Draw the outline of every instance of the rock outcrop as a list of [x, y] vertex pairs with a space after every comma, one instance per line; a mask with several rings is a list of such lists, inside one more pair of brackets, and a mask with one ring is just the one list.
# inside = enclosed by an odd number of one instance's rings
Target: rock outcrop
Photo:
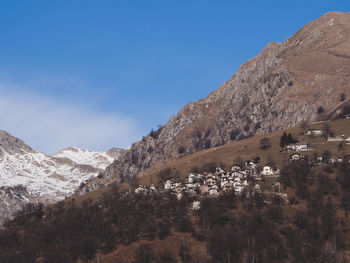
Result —
[[[101, 178], [94, 180], [87, 187], [91, 190], [112, 182], [122, 182], [127, 178], [141, 175], [148, 167], [155, 167], [173, 159], [208, 148], [221, 145], [231, 140], [238, 140], [252, 136], [265, 134], [274, 131], [293, 127], [306, 120], [315, 120], [332, 112], [348, 101], [338, 99], [343, 92], [350, 97], [350, 13], [328, 13], [306, 26], [282, 43], [271, 42], [254, 58], [244, 63], [233, 77], [224, 83], [206, 98], [184, 106], [176, 116], [172, 116], [167, 123], [158, 130], [152, 132], [141, 141], [135, 143], [121, 157], [108, 167]], [[320, 106], [325, 113], [320, 114]]]
[[27, 203], [37, 204], [38, 200], [30, 194], [29, 194], [27, 190], [24, 186], [19, 185], [17, 186], [12, 187], [4, 186], [0, 187], [0, 212], [1, 210], [0, 219], [0, 226], [4, 223], [5, 219], [11, 219], [13, 215], [24, 207]]

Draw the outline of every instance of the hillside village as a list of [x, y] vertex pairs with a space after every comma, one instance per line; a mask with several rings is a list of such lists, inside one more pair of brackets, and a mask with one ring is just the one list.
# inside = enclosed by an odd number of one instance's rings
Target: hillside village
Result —
[[[218, 166], [215, 170], [215, 172], [189, 173], [185, 180], [168, 179], [161, 185], [157, 186], [153, 184], [148, 187], [140, 184], [135, 190], [135, 194], [154, 194], [166, 191], [173, 193], [179, 200], [185, 195], [193, 198], [200, 197], [217, 197], [229, 192], [234, 192], [236, 195], [261, 193], [265, 190], [281, 197], [287, 201], [287, 194], [281, 192], [281, 185], [278, 181], [280, 174], [280, 170], [272, 165], [260, 166], [260, 157], [253, 161], [247, 160], [243, 165], [234, 164], [228, 172]], [[298, 140], [285, 146], [282, 152], [291, 152], [289, 159], [289, 163], [294, 163], [300, 161], [306, 161], [313, 166], [326, 165], [335, 165], [343, 162], [343, 158], [350, 161], [348, 156], [341, 157], [337, 156], [332, 156], [331, 153], [326, 151], [320, 154], [314, 152], [312, 158], [299, 152], [313, 152], [312, 143], [316, 143], [315, 140], [322, 139], [324, 145], [330, 142], [340, 142], [346, 145], [350, 144], [350, 138], [343, 135], [339, 135], [335, 136], [332, 131], [324, 131], [329, 129], [326, 125], [325, 129], [317, 128], [308, 129], [300, 139], [303, 140], [309, 139], [309, 143], [300, 143]], [[263, 189], [261, 185], [268, 178], [272, 179], [272, 183], [270, 189]], [[196, 210], [200, 208], [200, 201], [193, 201], [193, 209]]]
[[[165, 191], [173, 192], [180, 200], [184, 194], [191, 197], [202, 196], [216, 197], [221, 194], [229, 192], [233, 192], [238, 195], [241, 195], [249, 186], [253, 186], [254, 192], [261, 192], [262, 190], [259, 183], [264, 177], [279, 177], [279, 171], [277, 168], [276, 170], [269, 166], [264, 166], [261, 172], [258, 172], [258, 168], [257, 164], [251, 161], [246, 161], [244, 169], [237, 165], [232, 166], [231, 171], [225, 171], [221, 168], [217, 168], [214, 173], [207, 172], [201, 173], [190, 173], [185, 181], [166, 180], [162, 188], [158, 188], [154, 185], [151, 185], [148, 189], [146, 186], [140, 185], [135, 189], [135, 193], [142, 194], [155, 193]], [[274, 187], [276, 192], [280, 192], [280, 185], [277, 181]]]
[[[314, 165], [342, 163], [343, 159], [348, 159], [348, 156], [339, 156], [341, 155], [334, 156], [327, 150], [320, 154], [316, 152], [313, 146], [318, 145], [328, 145], [328, 143], [338, 143], [338, 151], [343, 150], [345, 146], [350, 145], [350, 138], [343, 134], [336, 135], [330, 128], [327, 124], [322, 128], [313, 128], [307, 129], [304, 135], [299, 138], [298, 142], [294, 143], [287, 145], [284, 151], [291, 152], [295, 152], [290, 157], [290, 162], [304, 160], [306, 155], [298, 152], [313, 152], [313, 156], [308, 161]], [[304, 141], [300, 143], [299, 141]]]

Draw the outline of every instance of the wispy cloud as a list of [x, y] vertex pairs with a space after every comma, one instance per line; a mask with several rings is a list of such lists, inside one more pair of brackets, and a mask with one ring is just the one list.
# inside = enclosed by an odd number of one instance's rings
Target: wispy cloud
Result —
[[12, 85], [0, 83], [0, 128], [23, 140], [37, 151], [53, 154], [60, 150], [69, 146], [73, 146], [96, 150], [103, 150], [115, 147], [127, 147], [139, 137], [135, 123], [131, 118], [114, 113], [109, 114], [89, 107], [81, 103], [77, 104], [71, 101], [70, 102], [27, 91]]

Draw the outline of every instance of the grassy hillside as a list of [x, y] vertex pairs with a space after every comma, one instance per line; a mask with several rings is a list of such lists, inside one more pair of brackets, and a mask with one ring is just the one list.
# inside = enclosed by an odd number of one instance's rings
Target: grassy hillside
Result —
[[[310, 157], [315, 153], [321, 154], [326, 150], [331, 152], [333, 156], [343, 156], [350, 153], [350, 145], [345, 145], [344, 150], [338, 151], [339, 142], [327, 142], [324, 137], [317, 137], [313, 138], [304, 135], [307, 129], [318, 128], [323, 129], [325, 125], [328, 125], [335, 135], [345, 135], [345, 137], [350, 137], [350, 119], [342, 119], [333, 121], [317, 124], [311, 124], [304, 128], [299, 127], [291, 129], [275, 132], [262, 136], [253, 137], [239, 141], [229, 142], [222, 146], [201, 151], [196, 153], [159, 166], [155, 168], [150, 168], [144, 172], [135, 184], [149, 185], [159, 183], [158, 173], [164, 170], [170, 168], [175, 175], [181, 180], [185, 179], [194, 167], [200, 168], [209, 163], [215, 162], [228, 169], [232, 166], [237, 158], [245, 160], [249, 159], [252, 160], [257, 157], [261, 157], [261, 166], [272, 162], [278, 168], [280, 168], [289, 161], [290, 155], [294, 152], [281, 152], [280, 139], [284, 132], [290, 133], [301, 142], [309, 143], [313, 150], [301, 153]], [[97, 200], [102, 197], [107, 188], [102, 188], [80, 197], [73, 197], [78, 204], [87, 199]], [[269, 138], [271, 142], [271, 148], [264, 150], [260, 149], [260, 140], [265, 137]], [[130, 183], [124, 183], [123, 188], [130, 188]]]
[[[70, 262], [130, 263], [150, 262], [154, 263], [171, 262], [214, 263], [229, 262], [276, 262], [336, 262], [347, 263], [346, 255], [350, 255], [350, 216], [350, 164], [344, 161], [342, 165], [314, 165], [306, 161], [289, 164], [288, 160], [291, 152], [282, 152], [279, 144], [281, 136], [285, 130], [262, 137], [251, 138], [194, 154], [149, 171], [137, 182], [130, 182], [118, 187], [114, 186], [92, 192], [84, 196], [56, 204], [46, 208], [40, 207], [30, 207], [20, 213], [0, 231], [0, 262], [32, 262], [51, 263]], [[261, 165], [273, 162], [281, 171], [281, 175], [278, 179], [282, 184], [282, 192], [288, 195], [287, 199], [283, 199], [269, 190], [272, 181], [266, 180], [261, 182], [264, 193], [254, 191], [254, 182], [248, 186], [243, 194], [238, 196], [231, 192], [215, 198], [199, 197], [201, 208], [196, 211], [192, 211], [191, 206], [196, 197], [186, 196], [179, 200], [169, 192], [154, 194], [136, 194], [132, 191], [126, 191], [139, 183], [146, 185], [159, 182], [158, 172], [168, 169], [181, 180], [195, 167], [201, 168], [210, 161], [230, 168], [237, 156], [244, 160], [261, 157]], [[302, 153], [311, 156], [316, 152], [321, 153], [326, 150], [334, 156], [343, 156], [350, 152], [349, 145], [345, 145], [343, 149], [339, 149], [338, 142], [329, 143], [322, 137], [311, 138], [304, 135], [306, 129], [297, 128], [286, 131], [301, 141], [307, 141], [314, 150]], [[345, 119], [326, 123], [334, 134], [349, 136], [350, 120]], [[260, 149], [260, 140], [267, 136], [271, 142], [271, 147], [266, 150]], [[324, 127], [325, 123], [312, 125], [308, 128]]]
[[[328, 125], [335, 135], [345, 135], [346, 138], [350, 136], [350, 119], [343, 119], [319, 124], [312, 124], [304, 129], [300, 127], [271, 133], [263, 136], [258, 136], [246, 139], [240, 141], [230, 142], [222, 146], [213, 148], [196, 153], [163, 165], [156, 168], [147, 170], [139, 180], [140, 184], [147, 185], [158, 182], [157, 174], [164, 169], [170, 168], [182, 178], [187, 177], [188, 173], [195, 167], [201, 168], [205, 163], [215, 162], [229, 168], [234, 164], [235, 160], [239, 157], [244, 160], [252, 160], [257, 157], [261, 157], [261, 166], [273, 162], [277, 168], [280, 168], [289, 161], [290, 155], [295, 152], [281, 152], [280, 139], [284, 132], [293, 134], [293, 138], [299, 139], [300, 143], [304, 142], [309, 144], [313, 150], [299, 153], [312, 157], [314, 153], [322, 154], [326, 150], [331, 152], [335, 156], [342, 156], [350, 153], [350, 145], [345, 145], [344, 149], [340, 151], [338, 149], [339, 142], [327, 142], [325, 138], [320, 136], [313, 138], [305, 135], [306, 129], [317, 128], [324, 128], [324, 125]], [[271, 148], [264, 150], [260, 149], [260, 140], [265, 137], [269, 138], [271, 142]]]

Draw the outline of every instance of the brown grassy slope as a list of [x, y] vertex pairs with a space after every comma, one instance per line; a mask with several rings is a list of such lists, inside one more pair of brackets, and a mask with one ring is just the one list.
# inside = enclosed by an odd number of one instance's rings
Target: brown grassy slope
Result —
[[[276, 167], [281, 168], [289, 159], [292, 152], [281, 152], [281, 149], [279, 145], [281, 135], [285, 132], [292, 133], [293, 137], [298, 139], [302, 142], [309, 142], [314, 151], [302, 152], [300, 153], [311, 157], [315, 152], [321, 154], [326, 150], [330, 151], [332, 155], [341, 157], [346, 154], [350, 153], [350, 145], [346, 145], [344, 151], [339, 151], [338, 148], [339, 142], [328, 142], [322, 137], [310, 138], [309, 136], [301, 135], [305, 132], [300, 127], [282, 131], [274, 132], [266, 135], [253, 137], [237, 142], [230, 142], [220, 147], [217, 147], [199, 152], [165, 164], [157, 169], [146, 170], [145, 176], [141, 177], [138, 181], [142, 184], [147, 185], [158, 182], [157, 174], [162, 170], [169, 168], [175, 172], [178, 171], [182, 178], [186, 177], [193, 167], [202, 167], [204, 163], [214, 162], [221, 163], [227, 167], [233, 166], [235, 158], [240, 157], [244, 160], [260, 157], [262, 166], [272, 160], [276, 165]], [[336, 135], [345, 135], [345, 137], [350, 137], [350, 119], [344, 119], [322, 124], [315, 124], [310, 126], [310, 128], [323, 128], [325, 124], [329, 125]], [[260, 149], [260, 140], [265, 137], [270, 139], [272, 143], [272, 147], [267, 150]]]
[[[322, 137], [317, 137], [312, 139], [308, 136], [302, 135], [304, 132], [302, 128], [298, 127], [296, 128], [274, 132], [266, 135], [253, 137], [239, 141], [229, 142], [222, 146], [204, 150], [188, 156], [164, 164], [155, 169], [150, 169], [146, 170], [144, 175], [138, 179], [138, 183], [144, 185], [156, 184], [160, 181], [157, 175], [162, 170], [169, 168], [179, 175], [181, 179], [186, 178], [193, 167], [201, 168], [205, 164], [213, 161], [220, 163], [229, 168], [233, 165], [236, 158], [240, 156], [243, 160], [252, 159], [259, 156], [261, 159], [261, 165], [267, 164], [272, 159], [277, 168], [281, 168], [289, 159], [292, 152], [282, 152], [279, 144], [281, 135], [285, 132], [293, 134], [293, 137], [298, 139], [302, 142], [309, 142], [314, 151], [304, 152], [301, 153], [305, 155], [312, 156], [316, 152], [320, 154], [327, 150], [331, 152], [333, 156], [342, 156], [350, 153], [350, 145], [346, 145], [344, 151], [338, 151], [339, 142], [328, 142]], [[350, 119], [342, 119], [334, 121], [320, 124], [313, 124], [308, 128], [323, 128], [326, 123], [336, 135], [340, 135], [344, 134], [346, 138], [350, 136]], [[84, 200], [91, 199], [95, 200], [100, 198], [108, 188], [102, 188], [74, 199], [79, 203]], [[265, 137], [270, 138], [272, 145], [271, 149], [266, 150], [260, 150], [260, 140]], [[122, 187], [130, 188], [130, 183], [125, 183]]]

